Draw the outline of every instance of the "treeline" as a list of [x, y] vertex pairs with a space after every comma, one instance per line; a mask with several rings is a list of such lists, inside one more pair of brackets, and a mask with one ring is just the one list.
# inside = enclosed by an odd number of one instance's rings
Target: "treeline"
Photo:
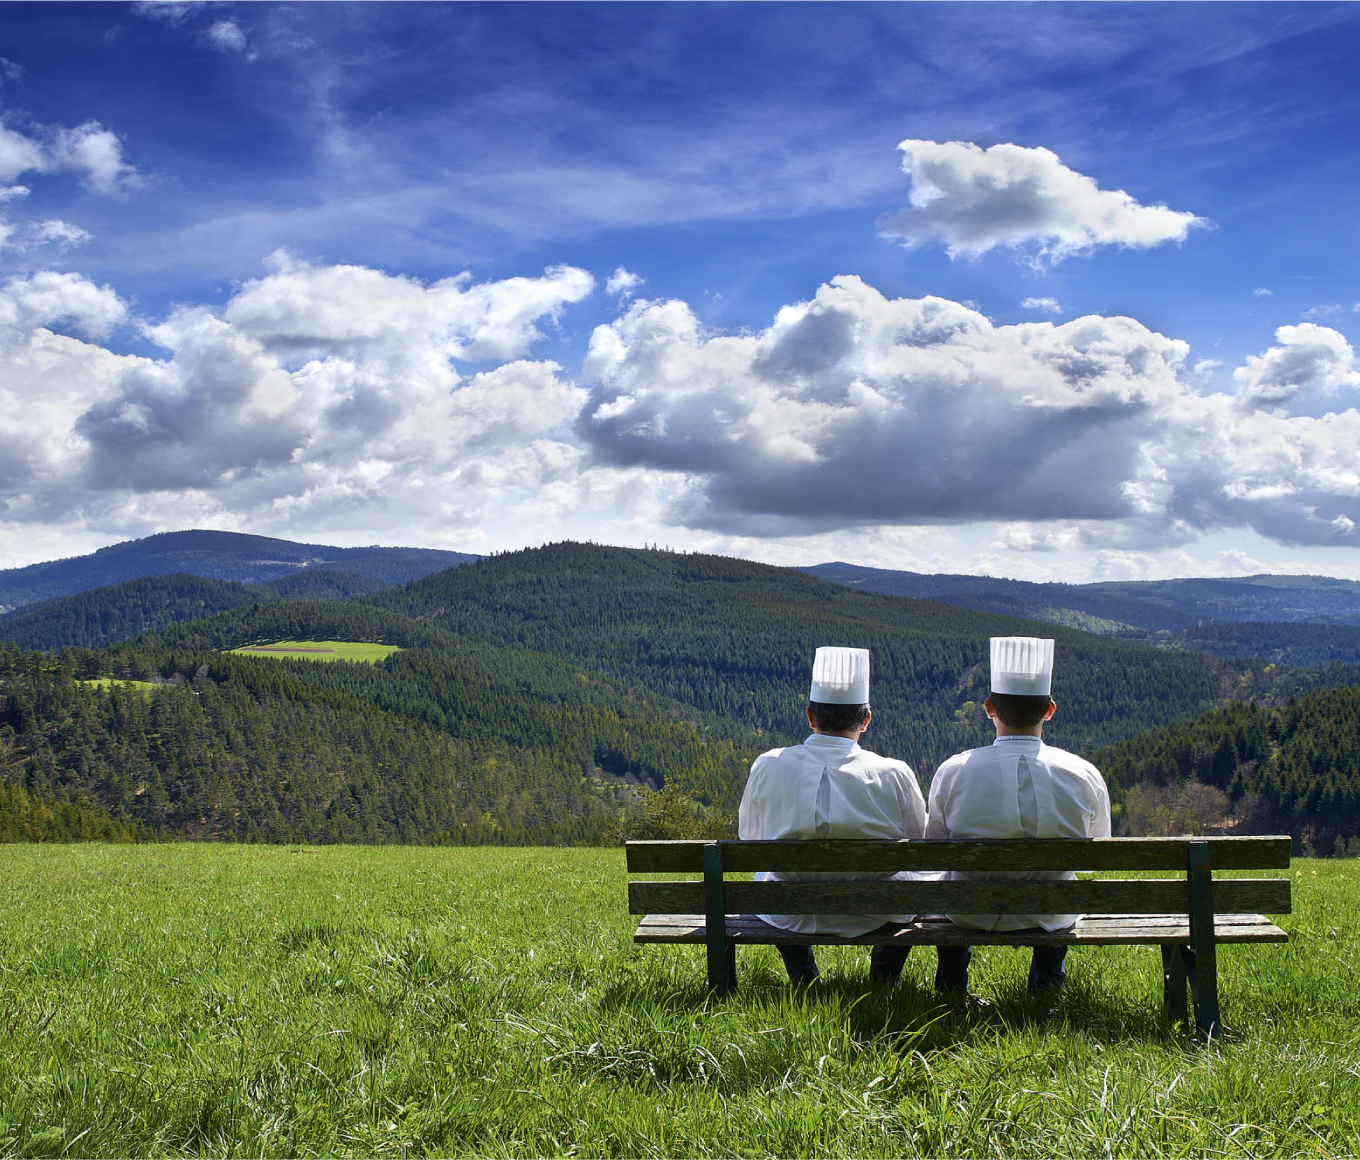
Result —
[[875, 722], [865, 744], [906, 760], [925, 776], [954, 751], [986, 742], [989, 733], [979, 704], [984, 700], [989, 635], [1042, 632], [1058, 639], [1054, 742], [1084, 752], [1210, 708], [1225, 695], [1225, 667], [1208, 657], [1160, 650], [932, 602], [883, 597], [823, 582], [801, 572], [721, 557], [565, 543], [489, 558], [379, 594], [370, 602], [446, 629], [461, 638], [535, 650], [772, 734], [777, 744], [800, 739], [811, 659], [817, 645], [835, 643], [872, 649]]
[[[252, 841], [562, 844], [601, 842], [617, 818], [617, 794], [594, 784], [577, 768], [490, 740], [457, 738], [344, 693], [301, 685], [268, 661], [198, 655], [157, 689], [86, 683], [77, 676], [84, 658], [49, 658], [0, 646], [0, 783], [55, 811], [97, 802], [118, 826], [166, 837]], [[165, 668], [148, 658], [142, 668]]]
[[370, 595], [389, 586], [385, 583], [349, 572], [308, 568], [262, 585], [210, 579], [188, 574], [143, 577], [29, 605], [0, 617], [0, 639], [29, 650], [48, 651], [69, 647], [98, 649], [225, 611], [282, 600], [344, 601]]
[[1247, 703], [1229, 705], [1192, 721], [1169, 726], [1103, 750], [1094, 757], [1121, 808], [1126, 829], [1133, 832], [1192, 831], [1291, 833], [1299, 853], [1360, 854], [1360, 688], [1345, 686], [1312, 693], [1276, 707]]

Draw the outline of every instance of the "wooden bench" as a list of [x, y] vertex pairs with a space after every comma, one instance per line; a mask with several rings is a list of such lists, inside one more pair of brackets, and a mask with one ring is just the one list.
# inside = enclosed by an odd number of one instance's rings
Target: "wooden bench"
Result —
[[[1117, 838], [1086, 840], [968, 840], [632, 841], [625, 844], [629, 873], [702, 873], [701, 880], [629, 881], [629, 912], [643, 917], [633, 937], [637, 943], [705, 944], [710, 988], [721, 998], [736, 989], [735, 953], [737, 945], [978, 945], [983, 946], [1156, 945], [1162, 948], [1164, 1012], [1172, 1023], [1187, 1021], [1187, 984], [1199, 1033], [1220, 1035], [1216, 950], [1217, 943], [1285, 942], [1288, 934], [1263, 916], [1291, 911], [1290, 878], [1213, 878], [1213, 871], [1289, 868], [1290, 838], [1289, 837]], [[727, 877], [756, 871], [889, 873], [901, 871], [1172, 871], [1172, 878], [978, 881], [854, 881], [752, 882]], [[915, 913], [923, 917], [904, 925], [887, 925], [857, 937], [792, 932], [762, 922], [757, 913]], [[942, 917], [946, 913], [1081, 913], [1086, 915], [1068, 930], [983, 931], [960, 927]]]

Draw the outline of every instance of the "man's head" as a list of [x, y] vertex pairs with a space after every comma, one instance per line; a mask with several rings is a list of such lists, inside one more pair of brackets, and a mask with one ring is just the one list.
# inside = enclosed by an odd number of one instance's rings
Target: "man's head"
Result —
[[1006, 694], [993, 692], [984, 704], [989, 715], [1013, 731], [1028, 732], [1041, 725], [1051, 718], [1057, 707], [1049, 695], [1032, 695]]
[[811, 701], [806, 708], [809, 724], [816, 733], [840, 735], [857, 735], [867, 726], [871, 716], [870, 706], [866, 703], [858, 704], [841, 704]]

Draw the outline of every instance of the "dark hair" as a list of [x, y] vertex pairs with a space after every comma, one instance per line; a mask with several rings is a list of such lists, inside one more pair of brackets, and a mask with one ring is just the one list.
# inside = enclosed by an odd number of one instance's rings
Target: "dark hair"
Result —
[[995, 715], [1008, 727], [1014, 729], [1028, 729], [1042, 722], [1052, 701], [1049, 695], [1031, 695], [1007, 694], [992, 692], [989, 697]]
[[869, 715], [870, 708], [869, 704], [844, 704], [809, 701], [808, 705], [816, 729], [830, 733], [841, 733], [846, 732], [862, 724]]

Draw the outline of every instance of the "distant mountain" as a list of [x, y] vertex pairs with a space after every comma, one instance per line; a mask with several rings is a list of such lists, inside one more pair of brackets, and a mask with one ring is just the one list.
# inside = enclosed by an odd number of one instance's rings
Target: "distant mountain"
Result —
[[103, 548], [89, 555], [0, 571], [0, 610], [13, 609], [42, 600], [64, 596], [141, 577], [185, 573], [216, 580], [258, 584], [290, 576], [310, 567], [338, 569], [392, 586], [477, 559], [473, 554], [422, 548], [385, 547], [339, 548], [228, 532], [197, 530], [164, 533]]
[[241, 607], [276, 601], [344, 601], [369, 596], [392, 585], [350, 572], [308, 568], [263, 584], [243, 584], [181, 573], [144, 577], [31, 604], [0, 616], [0, 639], [34, 651], [49, 651], [65, 647], [104, 648], [129, 639]]
[[1189, 578], [1176, 580], [1099, 582], [1088, 584], [1038, 583], [989, 577], [895, 571], [837, 562], [802, 569], [821, 579], [871, 592], [940, 601], [983, 611], [1005, 613], [1105, 634], [1149, 641], [1152, 633], [1178, 633], [1207, 625], [1273, 622], [1360, 626], [1360, 582], [1321, 577], [1264, 575], [1232, 579]]

